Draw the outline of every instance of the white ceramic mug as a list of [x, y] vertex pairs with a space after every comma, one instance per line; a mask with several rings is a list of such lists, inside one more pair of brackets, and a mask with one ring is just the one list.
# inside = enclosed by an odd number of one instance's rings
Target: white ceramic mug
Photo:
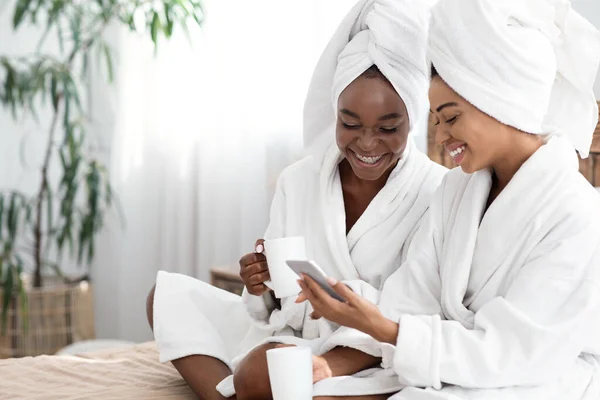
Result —
[[313, 391], [312, 356], [310, 347], [282, 347], [266, 351], [269, 376], [273, 398], [275, 400], [311, 400]]
[[266, 282], [265, 285], [273, 290], [277, 298], [284, 298], [292, 296], [297, 296], [301, 289], [297, 282], [299, 278], [297, 274], [289, 268], [285, 261], [293, 259], [306, 259], [305, 238], [297, 236], [295, 237], [289, 237], [267, 240], [264, 243], [264, 248], [263, 252], [266, 256], [271, 280]]

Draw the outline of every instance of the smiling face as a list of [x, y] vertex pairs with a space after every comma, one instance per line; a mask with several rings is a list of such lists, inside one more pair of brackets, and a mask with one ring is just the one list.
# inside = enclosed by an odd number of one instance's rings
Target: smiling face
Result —
[[376, 68], [372, 67], [350, 84], [340, 95], [338, 101], [338, 114], [336, 130], [336, 141], [341, 152], [348, 161], [355, 175], [364, 180], [377, 180], [393, 169], [404, 152], [407, 143], [410, 126], [408, 115], [405, 104], [391, 84]]
[[435, 139], [438, 144], [443, 145], [452, 158], [455, 164], [459, 166], [467, 173], [472, 173], [479, 170], [492, 167], [508, 157], [516, 142], [517, 138], [516, 132], [520, 135], [527, 135], [503, 124], [479, 110], [455, 92], [435, 73], [431, 83], [429, 94], [430, 103], [435, 125]]

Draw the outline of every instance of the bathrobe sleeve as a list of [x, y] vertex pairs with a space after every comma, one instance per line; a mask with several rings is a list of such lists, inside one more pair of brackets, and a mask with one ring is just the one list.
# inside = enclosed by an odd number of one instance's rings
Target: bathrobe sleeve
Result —
[[572, 365], [588, 344], [591, 336], [599, 334], [600, 296], [599, 273], [600, 263], [598, 213], [594, 210], [577, 210], [573, 207], [528, 256], [527, 262], [514, 277], [503, 295], [488, 302], [475, 313], [473, 329], [467, 329], [457, 321], [445, 320], [432, 313], [416, 313], [420, 307], [435, 312], [434, 302], [438, 288], [433, 286], [432, 271], [427, 264], [415, 263], [404, 267], [398, 290], [408, 294], [400, 299], [399, 309], [413, 315], [399, 315], [399, 333], [392, 359], [388, 360], [400, 379], [414, 386], [430, 386], [438, 388], [444, 383], [473, 388], [492, 388], [523, 385], [535, 385], [553, 381]]
[[[281, 304], [281, 309], [277, 308], [271, 291], [259, 296], [250, 295], [245, 288], [242, 297], [242, 298], [248, 312], [256, 326], [268, 332], [276, 333], [280, 332], [288, 326], [297, 331], [302, 329], [303, 324], [306, 312], [306, 304], [295, 304], [294, 298], [282, 299]], [[288, 173], [288, 170], [283, 171], [278, 180], [270, 211], [270, 219], [268, 227], [265, 234], [265, 239], [279, 238], [287, 236], [286, 227], [286, 214], [295, 207], [290, 206], [285, 191], [286, 183], [294, 176]]]

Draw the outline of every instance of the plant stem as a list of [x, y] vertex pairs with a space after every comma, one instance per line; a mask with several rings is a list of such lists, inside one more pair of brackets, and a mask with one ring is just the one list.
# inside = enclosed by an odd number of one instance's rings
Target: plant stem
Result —
[[[42, 264], [42, 209], [44, 197], [48, 189], [48, 170], [52, 154], [52, 145], [54, 142], [54, 137], [59, 116], [60, 104], [60, 99], [53, 99], [54, 104], [58, 106], [55, 108], [49, 133], [49, 141], [47, 146], [41, 173], [42, 175], [42, 180], [36, 200], [36, 218], [34, 230], [34, 253], [35, 269], [33, 287], [38, 288], [42, 286], [42, 278], [41, 274]], [[61, 97], [58, 93], [57, 96]]]
[[[42, 266], [42, 243], [43, 239], [42, 226], [42, 212], [44, 197], [48, 189], [48, 170], [52, 156], [52, 151], [57, 122], [59, 117], [60, 105], [62, 98], [61, 94], [57, 94], [58, 99], [53, 99], [54, 104], [56, 104], [49, 133], [49, 139], [42, 168], [42, 181], [36, 199], [36, 218], [34, 230], [34, 258], [35, 266], [33, 286], [37, 288], [41, 287], [43, 283], [41, 274]], [[76, 46], [68, 56], [66, 66], [70, 68], [75, 58], [79, 52], [86, 52], [93, 43], [95, 39], [101, 35], [108, 24], [106, 21], [95, 34], [85, 41], [83, 45], [79, 47]]]

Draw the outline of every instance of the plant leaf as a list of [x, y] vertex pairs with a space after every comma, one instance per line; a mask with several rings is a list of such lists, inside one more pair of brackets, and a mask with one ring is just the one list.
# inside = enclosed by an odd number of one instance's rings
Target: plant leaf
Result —
[[108, 81], [109, 83], [113, 83], [114, 79], [113, 68], [113, 62], [112, 57], [111, 50], [109, 46], [106, 42], [103, 42], [102, 44], [104, 56], [105, 58], [108, 76]]
[[17, 226], [17, 212], [16, 197], [14, 193], [11, 193], [9, 207], [7, 217], [7, 222], [8, 234], [11, 241], [14, 242], [16, 234]]
[[6, 332], [8, 312], [8, 309], [11, 303], [12, 296], [14, 287], [13, 286], [13, 275], [12, 271], [15, 266], [9, 261], [7, 271], [5, 275], [5, 279], [2, 286], [3, 291], [2, 318], [2, 334], [4, 335]]
[[85, 52], [83, 55], [82, 65], [81, 74], [81, 78], [84, 79], [86, 78], [88, 72], [89, 66], [89, 62], [90, 56], [88, 52]]
[[203, 9], [200, 3], [201, 2], [194, 2], [193, 8], [194, 7], [192, 14], [194, 19], [198, 26], [202, 25], [204, 18], [204, 14]]
[[56, 21], [57, 16], [51, 10], [48, 14], [48, 19], [46, 23], [46, 27], [42, 36], [38, 42], [37, 47], [37, 52], [40, 52], [44, 43], [45, 43], [47, 37], [53, 26]]
[[63, 278], [64, 278], [64, 276], [61, 269], [60, 268], [57, 263], [54, 263], [48, 262], [47, 261], [43, 264], [51, 268], [58, 277]]
[[17, 29], [23, 21], [27, 11], [28, 11], [30, 4], [33, 0], [18, 0], [13, 17], [13, 29]]
[[31, 204], [27, 203], [26, 199], [24, 198], [23, 197], [22, 201], [25, 208], [25, 223], [28, 224], [31, 222], [32, 213], [32, 209]]
[[28, 302], [28, 297], [24, 286], [21, 277], [23, 270], [23, 263], [19, 258], [17, 267], [18, 287], [18, 294], [21, 305], [22, 326], [24, 333], [28, 332], [29, 324], [29, 320], [28, 309], [29, 311]]
[[[49, 185], [47, 188], [46, 194], [47, 216], [47, 224], [48, 236], [52, 236], [53, 224], [53, 195], [52, 190]], [[49, 248], [51, 243], [53, 243], [49, 239], [46, 244], [46, 248], [48, 249]]]
[[[67, 99], [73, 99], [75, 102], [76, 107], [77, 105], [78, 110], [82, 111], [82, 109], [79, 92], [76, 84], [71, 76], [68, 72], [64, 72], [62, 77], [62, 81], [65, 98], [65, 102], [67, 102]], [[68, 97], [67, 95], [68, 92]]]
[[93, 238], [94, 232], [92, 232], [92, 235], [89, 240], [88, 249], [87, 260], [87, 264], [90, 265], [94, 257], [94, 236]]
[[[107, 177], [104, 177], [105, 181], [105, 202], [108, 207], [110, 207], [112, 205], [112, 201], [113, 197], [112, 187]], [[0, 236], [1, 238], [1, 234]]]
[[171, 15], [172, 13], [172, 9], [170, 4], [165, 2], [164, 5], [164, 12], [166, 24], [165, 27], [165, 36], [169, 39], [172, 35], [174, 26], [174, 22]]
[[[67, 231], [67, 238], [69, 245], [69, 250], [70, 254], [73, 254], [74, 252], [74, 241], [72, 231], [69, 226], [69, 228]], [[70, 226], [70, 223], [69, 224]]]
[[158, 13], [154, 12], [153, 17], [151, 23], [151, 37], [156, 49], [158, 36], [158, 32], [161, 28], [161, 25]]
[[57, 23], [56, 25], [57, 29], [57, 33], [59, 48], [59, 50], [61, 54], [64, 53], [64, 36], [63, 29], [60, 23]]
[[79, 235], [78, 260], [78, 264], [81, 265], [84, 251], [87, 239], [87, 236], [85, 232], [85, 227], [86, 223], [84, 222], [81, 228]]
[[[0, 239], [1, 241], [4, 229], [3, 223], [4, 215], [4, 204], [5, 198], [4, 194], [0, 194]], [[0, 274], [0, 280], [1, 278], [1, 272]]]
[[57, 90], [57, 85], [58, 87], [56, 76], [52, 75], [51, 78], [50, 92], [52, 104], [54, 111], [57, 111], [59, 103], [59, 98]]

